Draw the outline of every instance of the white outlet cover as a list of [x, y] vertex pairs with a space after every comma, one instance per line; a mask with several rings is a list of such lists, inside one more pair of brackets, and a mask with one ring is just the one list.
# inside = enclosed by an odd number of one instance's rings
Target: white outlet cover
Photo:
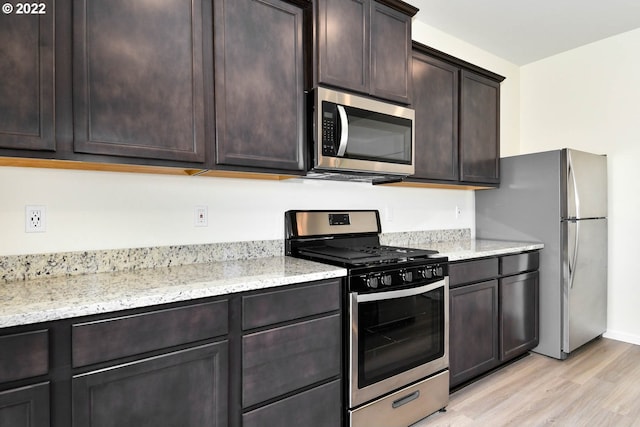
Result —
[[197, 227], [207, 227], [208, 225], [208, 207], [206, 206], [196, 206], [194, 212], [194, 225]]
[[43, 205], [27, 205], [25, 208], [25, 232], [29, 233], [46, 232], [46, 207]]

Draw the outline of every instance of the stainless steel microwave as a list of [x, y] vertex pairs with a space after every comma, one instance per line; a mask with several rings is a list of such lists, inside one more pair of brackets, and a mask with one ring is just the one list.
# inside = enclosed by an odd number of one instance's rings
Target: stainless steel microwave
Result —
[[315, 171], [347, 173], [353, 172], [380, 175], [408, 176], [414, 174], [415, 150], [414, 110], [405, 107], [330, 89], [319, 87], [314, 90], [313, 117], [314, 123], [313, 146], [313, 167]]

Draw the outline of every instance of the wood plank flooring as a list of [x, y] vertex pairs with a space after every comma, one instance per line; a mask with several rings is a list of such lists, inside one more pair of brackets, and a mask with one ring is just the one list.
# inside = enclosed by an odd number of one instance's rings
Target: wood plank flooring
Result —
[[595, 427], [608, 426], [615, 427], [640, 426], [640, 346], [602, 338], [583, 346], [563, 362], [533, 353], [482, 379], [452, 394], [446, 413], [434, 413], [411, 427], [470, 426], [589, 426]]

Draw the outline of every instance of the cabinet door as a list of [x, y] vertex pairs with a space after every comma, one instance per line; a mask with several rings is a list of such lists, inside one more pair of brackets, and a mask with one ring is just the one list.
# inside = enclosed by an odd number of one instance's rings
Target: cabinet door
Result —
[[461, 82], [460, 133], [460, 180], [469, 182], [490, 183], [499, 183], [499, 102], [500, 98], [499, 83], [493, 81], [463, 69]]
[[539, 339], [539, 272], [534, 272], [500, 279], [500, 317], [501, 333], [500, 346], [501, 360], [505, 361], [522, 354], [538, 345]]
[[55, 150], [54, 129], [54, 30], [55, 0], [39, 2], [45, 7], [43, 14], [32, 14], [0, 13], [0, 148], [27, 150]]
[[449, 290], [450, 291], [450, 382], [452, 387], [483, 373], [499, 365], [498, 302], [498, 280], [492, 280]]
[[318, 82], [336, 86], [364, 93], [369, 92], [370, 52], [369, 27], [371, 8], [371, 0], [317, 0], [317, 12], [318, 62]]
[[411, 90], [411, 17], [374, 1], [371, 6], [371, 24], [370, 28], [371, 38], [371, 68], [370, 93], [378, 97], [408, 104]]
[[305, 114], [303, 39], [303, 11], [298, 7], [279, 0], [218, 0], [215, 4], [214, 22], [216, 62], [215, 84], [217, 141], [216, 146], [216, 164], [225, 165], [300, 171], [304, 170], [304, 130]]
[[210, 11], [201, 0], [175, 0], [143, 2], [120, 0], [75, 0], [73, 5], [74, 23], [73, 31], [74, 63], [73, 73], [74, 123], [74, 148], [76, 152], [180, 161], [201, 162], [205, 161], [205, 104], [203, 46], [211, 36], [203, 33], [206, 21], [210, 23]]
[[205, 345], [81, 375], [75, 376], [72, 381], [73, 427], [167, 426], [194, 427], [227, 425], [227, 374], [228, 370], [227, 341]]
[[419, 178], [454, 181], [458, 181], [458, 107], [459, 85], [459, 68], [418, 52], [414, 52], [412, 65], [413, 83], [413, 106], [416, 115], [415, 132], [415, 172], [414, 177]]
[[41, 383], [16, 389], [0, 392], [0, 426], [5, 427], [48, 427], [50, 423], [49, 394], [49, 383]]

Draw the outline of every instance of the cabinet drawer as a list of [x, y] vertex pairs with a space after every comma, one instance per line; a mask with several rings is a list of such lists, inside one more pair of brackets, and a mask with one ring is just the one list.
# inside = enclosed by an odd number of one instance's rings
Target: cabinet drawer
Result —
[[243, 407], [248, 407], [258, 403], [335, 376], [340, 373], [341, 341], [340, 314], [246, 335], [242, 340], [242, 381]]
[[539, 267], [539, 252], [530, 252], [506, 256], [500, 258], [500, 272], [502, 276], [516, 274], [521, 272], [537, 270]]
[[22, 379], [47, 374], [49, 369], [48, 334], [48, 330], [40, 330], [31, 332], [2, 336], [0, 336], [0, 383]]
[[499, 265], [498, 258], [491, 258], [485, 259], [449, 264], [449, 279], [450, 287], [466, 283], [478, 282], [496, 277], [499, 275]]
[[257, 294], [259, 295], [246, 296], [242, 298], [243, 330], [260, 327], [336, 310], [340, 308], [340, 279], [296, 288]]
[[73, 367], [83, 366], [129, 356], [222, 335], [228, 333], [228, 307], [227, 300], [163, 310], [116, 318], [72, 325], [72, 347]]
[[299, 426], [332, 427], [339, 426], [341, 419], [341, 396], [340, 381], [337, 380], [249, 412], [243, 415], [243, 427], [280, 426]]

